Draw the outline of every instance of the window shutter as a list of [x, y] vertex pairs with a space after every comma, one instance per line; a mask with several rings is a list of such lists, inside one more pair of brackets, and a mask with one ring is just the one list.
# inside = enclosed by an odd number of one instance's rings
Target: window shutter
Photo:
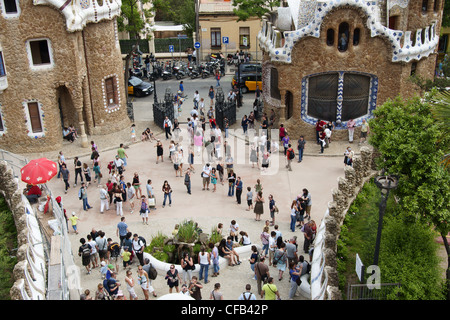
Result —
[[117, 104], [115, 90], [114, 81], [114, 77], [113, 77], [105, 80], [106, 97], [108, 106], [116, 105]]
[[41, 118], [39, 110], [38, 103], [36, 102], [30, 102], [32, 103], [28, 103], [28, 110], [31, 124], [32, 132], [35, 133], [42, 132], [42, 127]]

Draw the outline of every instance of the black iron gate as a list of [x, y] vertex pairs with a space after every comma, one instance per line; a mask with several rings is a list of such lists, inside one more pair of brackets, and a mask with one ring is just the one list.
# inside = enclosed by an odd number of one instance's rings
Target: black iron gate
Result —
[[216, 122], [220, 129], [224, 130], [225, 118], [228, 120], [229, 127], [236, 122], [236, 102], [226, 100], [223, 91], [221, 87], [218, 87], [216, 93], [215, 112], [215, 116]]
[[164, 130], [164, 122], [166, 115], [168, 118], [173, 124], [174, 118], [174, 112], [173, 101], [174, 97], [170, 89], [171, 88], [166, 88], [165, 92], [164, 101], [154, 102], [153, 107], [153, 117], [155, 124]]

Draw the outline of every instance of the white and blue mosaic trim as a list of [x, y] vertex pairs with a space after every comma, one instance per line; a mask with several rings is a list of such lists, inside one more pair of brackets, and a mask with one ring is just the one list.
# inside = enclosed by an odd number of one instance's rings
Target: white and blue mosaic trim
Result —
[[336, 129], [347, 129], [347, 121], [341, 121], [342, 112], [344, 77], [345, 73], [368, 75], [371, 78], [370, 83], [370, 90], [367, 114], [354, 120], [355, 120], [357, 126], [361, 126], [363, 119], [367, 120], [373, 117], [373, 112], [376, 108], [377, 103], [378, 83], [378, 79], [375, 75], [362, 72], [357, 72], [353, 71], [349, 72], [343, 71], [331, 71], [329, 72], [325, 72], [313, 74], [303, 77], [301, 85], [301, 120], [314, 126], [319, 119], [308, 115], [308, 81], [310, 77], [333, 73], [338, 73], [339, 77], [338, 82], [338, 92], [336, 104], [337, 111], [336, 116], [336, 121], [332, 121]]
[[[331, 11], [343, 6], [351, 6], [362, 10], [367, 15], [367, 27], [371, 32], [371, 37], [380, 36], [387, 38], [391, 45], [393, 62], [408, 62], [421, 59], [428, 56], [433, 53], [439, 41], [439, 37], [436, 33], [436, 24], [434, 23], [426, 28], [417, 30], [415, 34], [415, 44], [411, 40], [411, 31], [402, 32], [404, 31], [389, 29], [380, 22], [380, 11], [376, 1], [350, 0], [334, 0], [325, 2], [317, 2], [314, 17], [310, 23], [294, 31], [284, 31], [285, 44], [281, 47], [281, 35], [280, 31], [273, 27], [271, 22], [263, 19], [263, 26], [258, 35], [261, 48], [269, 53], [272, 61], [291, 63], [291, 53], [295, 44], [301, 39], [307, 37], [320, 37], [320, 28], [323, 20]], [[421, 37], [422, 32], [425, 32], [423, 44]], [[401, 42], [404, 37], [403, 46]]]

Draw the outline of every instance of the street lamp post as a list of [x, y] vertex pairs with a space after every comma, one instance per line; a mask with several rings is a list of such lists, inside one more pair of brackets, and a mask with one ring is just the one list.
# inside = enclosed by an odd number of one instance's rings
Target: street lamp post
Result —
[[153, 80], [154, 96], [154, 104], [157, 104], [158, 101], [157, 100], [156, 83], [156, 76], [154, 75], [155, 69], [155, 62], [153, 59], [152, 63], [153, 73]]
[[381, 236], [383, 219], [385, 212], [388, 197], [391, 189], [395, 189], [398, 184], [398, 176], [392, 175], [382, 175], [375, 177], [374, 181], [376, 185], [381, 191], [381, 198], [379, 208], [379, 217], [377, 235], [374, 256], [374, 260], [373, 265], [378, 265]]

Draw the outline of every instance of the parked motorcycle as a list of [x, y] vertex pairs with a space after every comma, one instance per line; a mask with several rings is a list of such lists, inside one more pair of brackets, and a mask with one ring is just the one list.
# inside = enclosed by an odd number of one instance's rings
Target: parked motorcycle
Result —
[[173, 75], [169, 67], [167, 67], [163, 70], [162, 75], [163, 80], [167, 80], [172, 78], [173, 76]]
[[210, 73], [207, 67], [208, 66], [202, 65], [200, 65], [201, 75], [202, 79], [206, 78], [210, 76]]
[[189, 73], [190, 78], [193, 79], [194, 79], [200, 76], [201, 72], [199, 68], [200, 67], [194, 67], [190, 66], [188, 69], [190, 70]]

